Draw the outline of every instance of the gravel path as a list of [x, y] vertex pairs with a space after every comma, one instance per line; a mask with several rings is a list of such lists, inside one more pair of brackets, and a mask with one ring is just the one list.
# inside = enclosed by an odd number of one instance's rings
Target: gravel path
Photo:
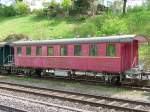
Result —
[[29, 112], [71, 112], [73, 111], [68, 111], [67, 109], [67, 111], [63, 109], [59, 109], [55, 107], [50, 107], [43, 105], [42, 105], [35, 103], [24, 100], [17, 99], [13, 97], [9, 97], [6, 95], [9, 95], [14, 96], [20, 98], [24, 98], [32, 100], [40, 101], [44, 102], [51, 103], [59, 105], [61, 105], [74, 108], [82, 109], [89, 112], [120, 112], [113, 109], [107, 109], [99, 107], [93, 107], [89, 105], [85, 105], [73, 102], [58, 100], [60, 99], [55, 99], [47, 97], [37, 96], [31, 94], [27, 94], [18, 92], [16, 92], [5, 90], [0, 89], [0, 104], [6, 105], [14, 107], [25, 110]]

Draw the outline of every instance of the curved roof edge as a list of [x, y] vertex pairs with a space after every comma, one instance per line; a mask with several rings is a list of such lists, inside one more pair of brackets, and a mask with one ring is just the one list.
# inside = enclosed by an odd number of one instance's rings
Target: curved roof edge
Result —
[[67, 39], [63, 39], [47, 40], [41, 40], [25, 41], [21, 41], [13, 42], [14, 45], [32, 45], [39, 44], [43, 45], [44, 44], [81, 44], [92, 43], [107, 42], [129, 42], [133, 40], [135, 36], [136, 35], [119, 35], [115, 36], [111, 36], [99, 37], [83, 38], [77, 38]]
[[150, 41], [149, 40], [147, 36], [141, 35], [136, 35], [134, 38], [134, 40], [138, 40], [139, 43], [148, 43], [148, 45]]

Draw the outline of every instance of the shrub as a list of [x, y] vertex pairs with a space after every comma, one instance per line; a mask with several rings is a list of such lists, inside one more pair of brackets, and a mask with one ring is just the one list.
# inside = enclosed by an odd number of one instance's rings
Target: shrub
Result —
[[119, 18], [115, 18], [111, 17], [113, 18], [107, 18], [105, 21], [103, 26], [102, 27], [102, 33], [105, 34], [109, 35], [116, 34], [127, 34], [128, 32], [128, 26], [124, 20], [120, 20]]
[[0, 3], [0, 16], [3, 16], [4, 14], [3, 7]]
[[0, 5], [0, 16], [7, 16], [5, 17], [14, 16], [16, 15], [16, 12], [14, 6], [8, 6]]
[[130, 8], [128, 9], [128, 13], [131, 13], [129, 12], [134, 13], [146, 10], [146, 7], [144, 6], [135, 6], [134, 8]]
[[29, 37], [23, 34], [11, 34], [7, 36], [4, 40], [4, 41], [9, 42], [11, 42], [21, 40], [27, 40], [28, 38]]
[[49, 5], [48, 8], [48, 10], [47, 15], [53, 17], [55, 17], [60, 14], [60, 15], [63, 14], [63, 10], [60, 5], [59, 3], [58, 3], [54, 0], [52, 0]]
[[37, 9], [32, 12], [38, 17], [42, 17], [47, 16], [47, 9]]
[[[131, 33], [135, 33], [139, 32], [145, 34], [146, 31], [149, 31], [149, 27], [150, 29], [149, 25], [150, 15], [150, 11], [142, 11], [144, 12], [140, 12], [128, 15], [127, 21], [129, 28], [129, 29]], [[150, 36], [150, 32], [149, 35], [147, 36]]]
[[30, 11], [29, 7], [26, 3], [22, 2], [17, 2], [15, 6], [16, 12], [18, 15], [25, 15], [29, 13]]
[[97, 31], [97, 30], [96, 26], [92, 23], [85, 23], [80, 26], [75, 28], [74, 31], [76, 35], [79, 35], [79, 37], [83, 37], [94, 36], [96, 31]]
[[61, 3], [61, 7], [62, 7], [64, 11], [66, 16], [70, 15], [69, 14], [69, 11], [72, 4], [72, 1], [70, 0], [63, 0]]
[[91, 18], [89, 22], [91, 23], [91, 22], [96, 26], [98, 30], [101, 30], [102, 25], [103, 26], [105, 19], [106, 18], [108, 18], [104, 16], [106, 15], [100, 15], [98, 16], [97, 16], [93, 18]]

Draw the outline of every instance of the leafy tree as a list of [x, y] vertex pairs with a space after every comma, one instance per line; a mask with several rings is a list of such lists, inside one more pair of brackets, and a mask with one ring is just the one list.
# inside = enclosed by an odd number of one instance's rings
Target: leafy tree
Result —
[[22, 2], [17, 2], [15, 5], [16, 13], [19, 15], [25, 15], [29, 13], [30, 12], [30, 8], [29, 7], [26, 3]]
[[60, 6], [60, 4], [55, 1], [57, 0], [52, 0], [49, 5], [48, 8], [48, 10], [47, 15], [53, 17], [57, 16], [58, 13], [62, 12]]
[[57, 0], [51, 0], [49, 7], [49, 8], [53, 9], [54, 8], [59, 4], [55, 1]]
[[78, 13], [83, 14], [87, 14], [87, 13], [91, 15], [95, 15], [95, 13], [97, 12], [98, 4], [100, 7], [99, 2], [99, 1], [103, 1], [101, 0], [97, 1], [99, 0], [73, 0], [73, 7]]
[[29, 38], [27, 35], [23, 34], [19, 33], [21, 34], [11, 34], [6, 37], [3, 41], [10, 42], [12, 42], [20, 40], [28, 40]]
[[67, 16], [69, 14], [69, 10], [72, 5], [72, 1], [70, 0], [63, 0], [61, 4], [61, 5], [63, 8], [63, 9], [66, 13]]
[[74, 0], [73, 3], [74, 6], [73, 7], [76, 11], [78, 13], [86, 13], [90, 6], [89, 1], [90, 0]]

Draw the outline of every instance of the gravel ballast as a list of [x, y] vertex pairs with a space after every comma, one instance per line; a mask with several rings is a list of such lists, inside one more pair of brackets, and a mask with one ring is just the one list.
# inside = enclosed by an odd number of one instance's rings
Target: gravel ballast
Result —
[[95, 107], [88, 105], [84, 105], [79, 103], [66, 101], [61, 100], [57, 99], [55, 99], [48, 97], [37, 96], [37, 95], [23, 93], [11, 91], [0, 89], [0, 104], [13, 107], [20, 109], [21, 109], [32, 112], [73, 112], [68, 110], [62, 109], [60, 109], [55, 107], [51, 107], [39, 104], [38, 103], [30, 102], [26, 100], [21, 100], [20, 98], [32, 100], [37, 101], [49, 103], [70, 107], [84, 110], [88, 112], [120, 112], [122, 111], [117, 111], [113, 109], [108, 109], [100, 107]]

